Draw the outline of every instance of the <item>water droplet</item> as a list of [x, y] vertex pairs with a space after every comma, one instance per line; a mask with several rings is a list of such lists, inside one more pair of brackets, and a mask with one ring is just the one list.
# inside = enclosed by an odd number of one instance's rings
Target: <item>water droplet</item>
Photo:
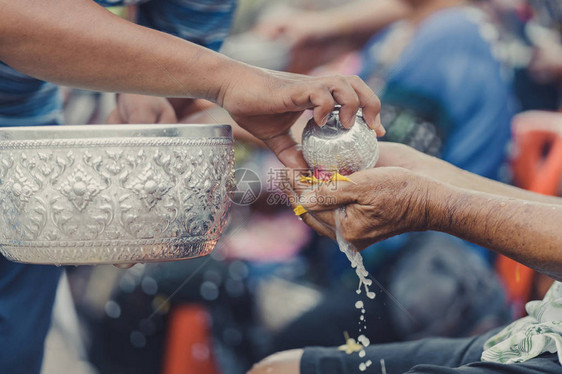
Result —
[[360, 342], [364, 347], [368, 347], [370, 344], [370, 340], [364, 335], [360, 335], [358, 338], [358, 342]]
[[359, 357], [360, 357], [362, 358], [366, 356], [366, 353], [364, 349], [359, 352]]
[[381, 369], [381, 373], [383, 374], [387, 374], [385, 364], [385, 360], [383, 359], [380, 360]]
[[355, 308], [360, 309], [364, 308], [362, 307], [364, 306], [362, 301], [360, 300], [355, 303]]
[[359, 366], [359, 370], [361, 371], [365, 371], [367, 367], [366, 367], [365, 363], [360, 363]]

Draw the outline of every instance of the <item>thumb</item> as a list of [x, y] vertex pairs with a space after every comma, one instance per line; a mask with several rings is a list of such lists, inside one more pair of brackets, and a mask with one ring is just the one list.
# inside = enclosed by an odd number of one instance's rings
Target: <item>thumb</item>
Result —
[[287, 131], [264, 141], [267, 146], [273, 151], [281, 162], [287, 167], [295, 169], [309, 169], [303, 156], [301, 146], [298, 144], [289, 131]]

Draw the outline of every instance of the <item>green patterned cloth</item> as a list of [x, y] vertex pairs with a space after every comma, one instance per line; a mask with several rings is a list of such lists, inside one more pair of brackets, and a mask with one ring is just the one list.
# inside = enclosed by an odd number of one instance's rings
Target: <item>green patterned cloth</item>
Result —
[[559, 360], [562, 366], [562, 282], [555, 282], [547, 293], [542, 301], [532, 301], [526, 304], [526, 309], [528, 316], [513, 322], [500, 332], [485, 342], [481, 360], [508, 364], [524, 362], [547, 352], [553, 353], [557, 352]]

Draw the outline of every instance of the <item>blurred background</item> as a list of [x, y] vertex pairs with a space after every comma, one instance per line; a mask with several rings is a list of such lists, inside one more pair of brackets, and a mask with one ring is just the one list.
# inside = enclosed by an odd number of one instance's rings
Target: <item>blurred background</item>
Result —
[[[385, 140], [405, 143], [479, 174], [546, 194], [560, 195], [562, 175], [562, 121], [559, 116], [562, 75], [562, 6], [558, 0], [491, 0], [469, 1], [381, 0], [346, 2], [327, 0], [240, 0], [233, 30], [223, 47], [223, 53], [253, 65], [298, 73], [360, 75], [383, 100], [382, 121], [387, 129]], [[195, 108], [180, 121], [188, 123], [232, 123], [236, 140], [237, 187], [228, 228], [211, 256], [194, 260], [157, 264], [138, 264], [128, 270], [107, 266], [67, 268], [57, 294], [53, 323], [46, 345], [43, 373], [160, 374], [244, 374], [256, 361], [276, 351], [313, 345], [334, 346], [345, 344], [344, 333], [357, 337], [359, 313], [355, 308], [357, 280], [347, 260], [331, 240], [316, 235], [296, 217], [277, 185], [283, 167], [261, 143], [235, 125], [224, 111], [210, 103], [197, 100]], [[367, 269], [375, 279], [377, 298], [365, 301], [367, 334], [372, 343], [406, 340], [426, 336], [468, 336], [499, 326], [522, 315], [524, 302], [543, 295], [551, 280], [507, 259], [460, 240], [435, 233], [416, 233], [393, 238], [363, 251]], [[103, 123], [115, 105], [115, 95], [69, 89], [65, 90], [65, 114], [67, 124]], [[134, 19], [134, 7], [111, 9], [125, 18]], [[310, 115], [304, 116], [294, 128], [297, 138]]]

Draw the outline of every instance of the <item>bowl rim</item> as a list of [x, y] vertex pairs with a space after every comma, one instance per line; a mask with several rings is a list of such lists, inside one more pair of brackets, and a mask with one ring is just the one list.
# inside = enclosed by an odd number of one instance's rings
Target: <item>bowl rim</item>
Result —
[[167, 138], [176, 139], [180, 138], [197, 139], [218, 139], [222, 138], [232, 140], [232, 126], [225, 124], [112, 124], [96, 124], [94, 125], [72, 125], [38, 126], [24, 126], [4, 127], [0, 128], [0, 142], [5, 141], [47, 140], [84, 139], [131, 138]]

